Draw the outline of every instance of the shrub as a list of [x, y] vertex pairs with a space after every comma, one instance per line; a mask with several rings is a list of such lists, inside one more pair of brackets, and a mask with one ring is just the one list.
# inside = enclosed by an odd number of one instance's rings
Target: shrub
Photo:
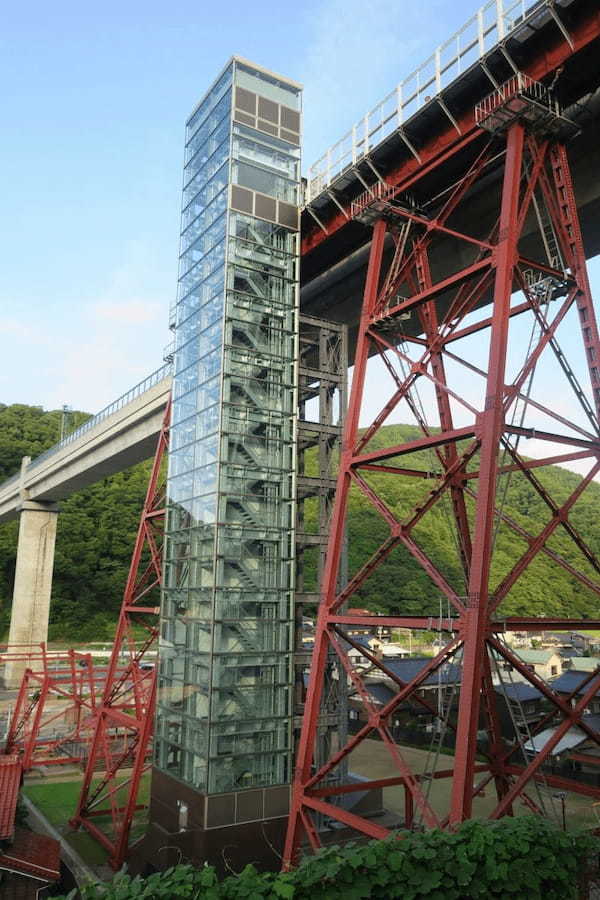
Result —
[[288, 873], [260, 873], [249, 865], [237, 876], [229, 876], [220, 882], [212, 866], [195, 869], [189, 865], [180, 865], [144, 879], [119, 873], [109, 885], [92, 885], [82, 890], [83, 900], [108, 900], [189, 898], [195, 900], [261, 900], [267, 898], [290, 900], [360, 900], [367, 898], [414, 900], [426, 897], [430, 900], [464, 900], [468, 898], [512, 897], [530, 900], [576, 900], [580, 895], [580, 883], [592, 854], [598, 852], [600, 842], [585, 832], [563, 832], [542, 818], [521, 816], [494, 822], [468, 821], [454, 832], [435, 830], [422, 833], [399, 832], [382, 841], [328, 848], [304, 860], [298, 868]]

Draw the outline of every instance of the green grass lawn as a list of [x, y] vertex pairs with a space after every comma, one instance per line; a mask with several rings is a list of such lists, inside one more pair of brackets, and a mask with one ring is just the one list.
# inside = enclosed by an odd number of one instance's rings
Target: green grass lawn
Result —
[[54, 783], [50, 782], [35, 784], [26, 784], [23, 788], [23, 792], [38, 808], [53, 825], [65, 824], [75, 811], [80, 792], [81, 782], [75, 781]]
[[[68, 821], [73, 815], [77, 806], [81, 788], [81, 779], [65, 782], [54, 782], [48, 781], [38, 784], [27, 783], [21, 790], [39, 810], [63, 835], [86, 862], [93, 865], [107, 863], [107, 853], [85, 830], [73, 831], [68, 826]], [[150, 778], [149, 774], [142, 778], [137, 802], [147, 804], [149, 800]], [[142, 834], [146, 825], [145, 812], [137, 815], [132, 828], [131, 839], [134, 840]], [[94, 818], [96, 825], [110, 835], [110, 816]], [[125, 790], [119, 798], [120, 804], [125, 800]], [[99, 784], [96, 779], [91, 785]], [[120, 779], [121, 783], [127, 779]]]

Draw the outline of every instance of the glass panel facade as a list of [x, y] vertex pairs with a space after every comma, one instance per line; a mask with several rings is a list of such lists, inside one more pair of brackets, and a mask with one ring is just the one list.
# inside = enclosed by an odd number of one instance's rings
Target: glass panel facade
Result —
[[[298, 232], [290, 223], [289, 206], [299, 206], [300, 164], [297, 136], [287, 141], [280, 137], [283, 109], [300, 111], [299, 88], [234, 59], [192, 114], [186, 132], [179, 284], [176, 310], [173, 405], [170, 446], [155, 757], [157, 767], [208, 794], [287, 783], [291, 775], [294, 531], [298, 261]], [[278, 134], [269, 134], [236, 120], [234, 97], [241, 86], [259, 112], [277, 121]], [[236, 184], [246, 189], [249, 211], [267, 210], [257, 215], [231, 208]]]

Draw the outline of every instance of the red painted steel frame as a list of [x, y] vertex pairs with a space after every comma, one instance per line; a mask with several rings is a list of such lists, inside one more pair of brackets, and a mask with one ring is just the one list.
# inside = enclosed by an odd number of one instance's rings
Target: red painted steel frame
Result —
[[[492, 781], [497, 799], [491, 818], [512, 814], [515, 801], [540, 811], [525, 789], [539, 781], [588, 796], [600, 797], [600, 789], [541, 771], [542, 763], [575, 723], [598, 746], [600, 736], [587, 725], [583, 712], [600, 687], [600, 671], [589, 675], [578, 696], [564, 699], [534, 673], [496, 636], [506, 629], [595, 628], [598, 621], [512, 617], [502, 622], [500, 604], [538, 555], [543, 554], [600, 597], [600, 563], [568, 515], [600, 469], [600, 345], [565, 146], [527, 133], [518, 120], [507, 131], [497, 222], [486, 240], [465, 236], [472, 258], [461, 270], [432, 279], [429, 264], [437, 232], [450, 233], [446, 223], [480, 177], [498, 147], [491, 139], [434, 217], [424, 223], [391, 198], [374, 226], [356, 349], [354, 373], [317, 620], [315, 641], [294, 781], [284, 863], [288, 867], [296, 862], [304, 835], [314, 850], [321, 844], [314, 813], [321, 813], [366, 836], [378, 838], [388, 834], [387, 828], [331, 802], [331, 798], [358, 789], [354, 783], [327, 785], [323, 779], [367, 737], [378, 736], [388, 750], [396, 775], [359, 785], [361, 791], [393, 784], [405, 786], [407, 827], [411, 826], [414, 812], [425, 826], [452, 826], [473, 815], [473, 801]], [[368, 625], [368, 615], [344, 615], [341, 609], [397, 547], [404, 547], [423, 568], [452, 611], [439, 622], [453, 637], [408, 684], [403, 682], [369, 651], [359, 648], [368, 661], [397, 685], [397, 694], [380, 708], [373, 703], [363, 677], [348, 663], [346, 646], [358, 647], [346, 630], [352, 625]], [[453, 768], [432, 775], [453, 778], [449, 807], [441, 813], [432, 808], [423, 784], [432, 774], [414, 772], [389, 732], [390, 715], [405, 701], [428, 704], [417, 690], [442, 666], [462, 658]], [[515, 745], [501, 737], [491, 665], [498, 658], [539, 690], [552, 710], [532, 732], [555, 726], [544, 747], [521, 767], [514, 762]], [[315, 746], [327, 655], [334, 648], [365, 710], [366, 722], [319, 770], [314, 769]], [[350, 493], [354, 485], [389, 526], [389, 535], [341, 592], [336, 588]], [[462, 596], [451, 576], [428, 556], [413, 531], [433, 507], [448, 497], [465, 586]], [[530, 393], [529, 380], [542, 353], [554, 353], [588, 420], [585, 427], [541, 404]], [[505, 514], [499, 494], [499, 476], [523, 478], [551, 517], [537, 536]], [[402, 521], [386, 505], [368, 479], [372, 471], [429, 481], [433, 488]], [[588, 403], [556, 341], [557, 329], [571, 308], [576, 309], [595, 409]], [[359, 430], [368, 361], [379, 352], [395, 385], [393, 394], [361, 436]], [[539, 467], [575, 459], [589, 459], [590, 470], [568, 497], [556, 502], [535, 473]], [[408, 404], [423, 437], [366, 452], [367, 444], [402, 400]], [[535, 335], [516, 375], [509, 375], [509, 326], [515, 315], [530, 314]], [[515, 559], [502, 581], [492, 576], [497, 525], [515, 535]], [[460, 379], [453, 385], [444, 364], [449, 361], [484, 378], [485, 388], [478, 406], [464, 396]], [[439, 425], [430, 430], [410, 391], [420, 378], [433, 385]], [[420, 318], [421, 336], [409, 343], [420, 358], [410, 358], [390, 333], [394, 327], [402, 334], [399, 315], [410, 310]], [[546, 257], [534, 261], [521, 255], [519, 241], [526, 219], [537, 221]], [[564, 454], [551, 453], [533, 462], [520, 456], [518, 439], [532, 438], [566, 445]], [[514, 421], [517, 402], [553, 421], [550, 433]], [[398, 457], [425, 450], [437, 459], [437, 473], [398, 465]], [[389, 614], [371, 623], [413, 628], [432, 628], [432, 618]], [[557, 530], [568, 537], [582, 558], [582, 568], [565, 559], [548, 542]], [[470, 336], [490, 337], [487, 370], [469, 361]], [[525, 271], [553, 280], [545, 307]], [[397, 248], [388, 272], [383, 271], [384, 239], [390, 231]], [[491, 315], [472, 321], [483, 298], [491, 300]], [[452, 406], [471, 423], [457, 428], [453, 421]], [[456, 353], [457, 338], [467, 339], [466, 349]], [[478, 735], [483, 723], [488, 739], [483, 747]], [[514, 292], [521, 291], [525, 301], [514, 305]], [[407, 221], [415, 236], [406, 241]], [[477, 753], [485, 755], [487, 763], [476, 762]]]
[[[422, 177], [424, 171], [435, 169], [442, 162], [457, 152], [457, 128], [460, 135], [460, 146], [466, 146], [478, 137], [472, 111], [457, 119], [456, 124], [450, 123], [444, 131], [430, 136], [426, 135], [419, 149], [419, 158], [411, 157], [391, 169], [386, 178], [386, 183], [397, 187], [401, 190], [410, 190], [412, 185]], [[575, 28], [570, 29], [569, 41], [565, 40], [563, 34], [557, 32], [555, 41], [536, 54], [533, 60], [523, 67], [523, 71], [534, 80], [541, 81], [551, 76], [575, 54], [586, 47], [600, 36], [600, 12], [590, 4], [589, 13]], [[321, 225], [307, 223], [307, 228], [302, 230], [302, 253], [303, 257], [322, 244], [336, 232], [346, 227], [351, 220], [350, 208], [341, 209], [335, 208], [329, 218], [324, 220], [320, 213]]]
[[[166, 408], [141, 517], [102, 698], [98, 709], [78, 807], [70, 825], [74, 827], [82, 826], [108, 851], [111, 867], [119, 870], [127, 854], [132, 823], [136, 812], [145, 808], [138, 800], [141, 777], [149, 770], [156, 696], [158, 625], [160, 607], [157, 602], [162, 578], [162, 546], [165, 511], [165, 480], [162, 466], [168, 446], [171, 403], [170, 398]], [[94, 819], [108, 819], [112, 830], [109, 835]]]
[[80, 763], [80, 755], [69, 752], [68, 745], [83, 745], [87, 739], [87, 731], [95, 709], [97, 697], [105, 676], [106, 669], [94, 669], [90, 653], [83, 653], [72, 650], [64, 651], [48, 651], [44, 643], [32, 647], [17, 649], [14, 644], [2, 656], [4, 662], [26, 661], [28, 665], [23, 676], [9, 725], [4, 753], [8, 754], [17, 753], [21, 756], [23, 772], [38, 766], [60, 765]]

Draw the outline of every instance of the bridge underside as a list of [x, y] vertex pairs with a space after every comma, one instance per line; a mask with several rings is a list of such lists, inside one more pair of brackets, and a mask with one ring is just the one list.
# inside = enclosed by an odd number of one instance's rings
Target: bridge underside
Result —
[[[401, 195], [424, 219], [431, 216], [443, 195], [460, 179], [481, 150], [486, 136], [474, 125], [474, 104], [493, 89], [488, 77], [478, 64], [444, 93], [444, 105], [456, 122], [452, 126], [444, 109], [433, 99], [403, 131], [418, 159], [411, 153], [402, 137], [395, 133], [342, 175], [304, 210], [302, 221], [301, 303], [303, 311], [349, 325], [349, 358], [353, 358], [371, 240], [371, 228], [351, 217], [351, 201], [365, 191], [365, 182], [373, 188], [377, 185], [374, 169], [385, 183], [397, 186]], [[600, 69], [597, 62], [600, 49], [600, 15], [594, 2], [582, 2], [560, 11], [575, 47], [573, 51], [552, 20], [526, 41], [508, 40], [503, 53], [499, 48], [487, 61], [487, 69], [500, 84], [513, 74], [507, 55], [519, 70], [552, 85], [566, 116], [577, 124], [579, 131], [567, 144], [587, 259], [600, 253], [600, 182], [597, 176], [597, 149], [600, 144]], [[490, 232], [498, 206], [505, 149], [499, 143], [496, 157], [487, 168], [485, 176], [471, 193], [468, 210], [458, 211], [451, 221], [453, 229], [482, 239]], [[434, 282], [468, 264], [468, 248], [457, 245], [454, 240], [440, 238], [430, 262]], [[527, 222], [523, 234], [524, 253], [536, 258], [542, 249], [533, 221]], [[393, 252], [393, 242], [387, 237], [383, 265], [389, 265]], [[420, 328], [417, 317], [405, 325], [406, 334], [419, 334]], [[490, 303], [489, 293], [481, 297], [480, 306]], [[440, 313], [447, 298], [440, 294]]]

